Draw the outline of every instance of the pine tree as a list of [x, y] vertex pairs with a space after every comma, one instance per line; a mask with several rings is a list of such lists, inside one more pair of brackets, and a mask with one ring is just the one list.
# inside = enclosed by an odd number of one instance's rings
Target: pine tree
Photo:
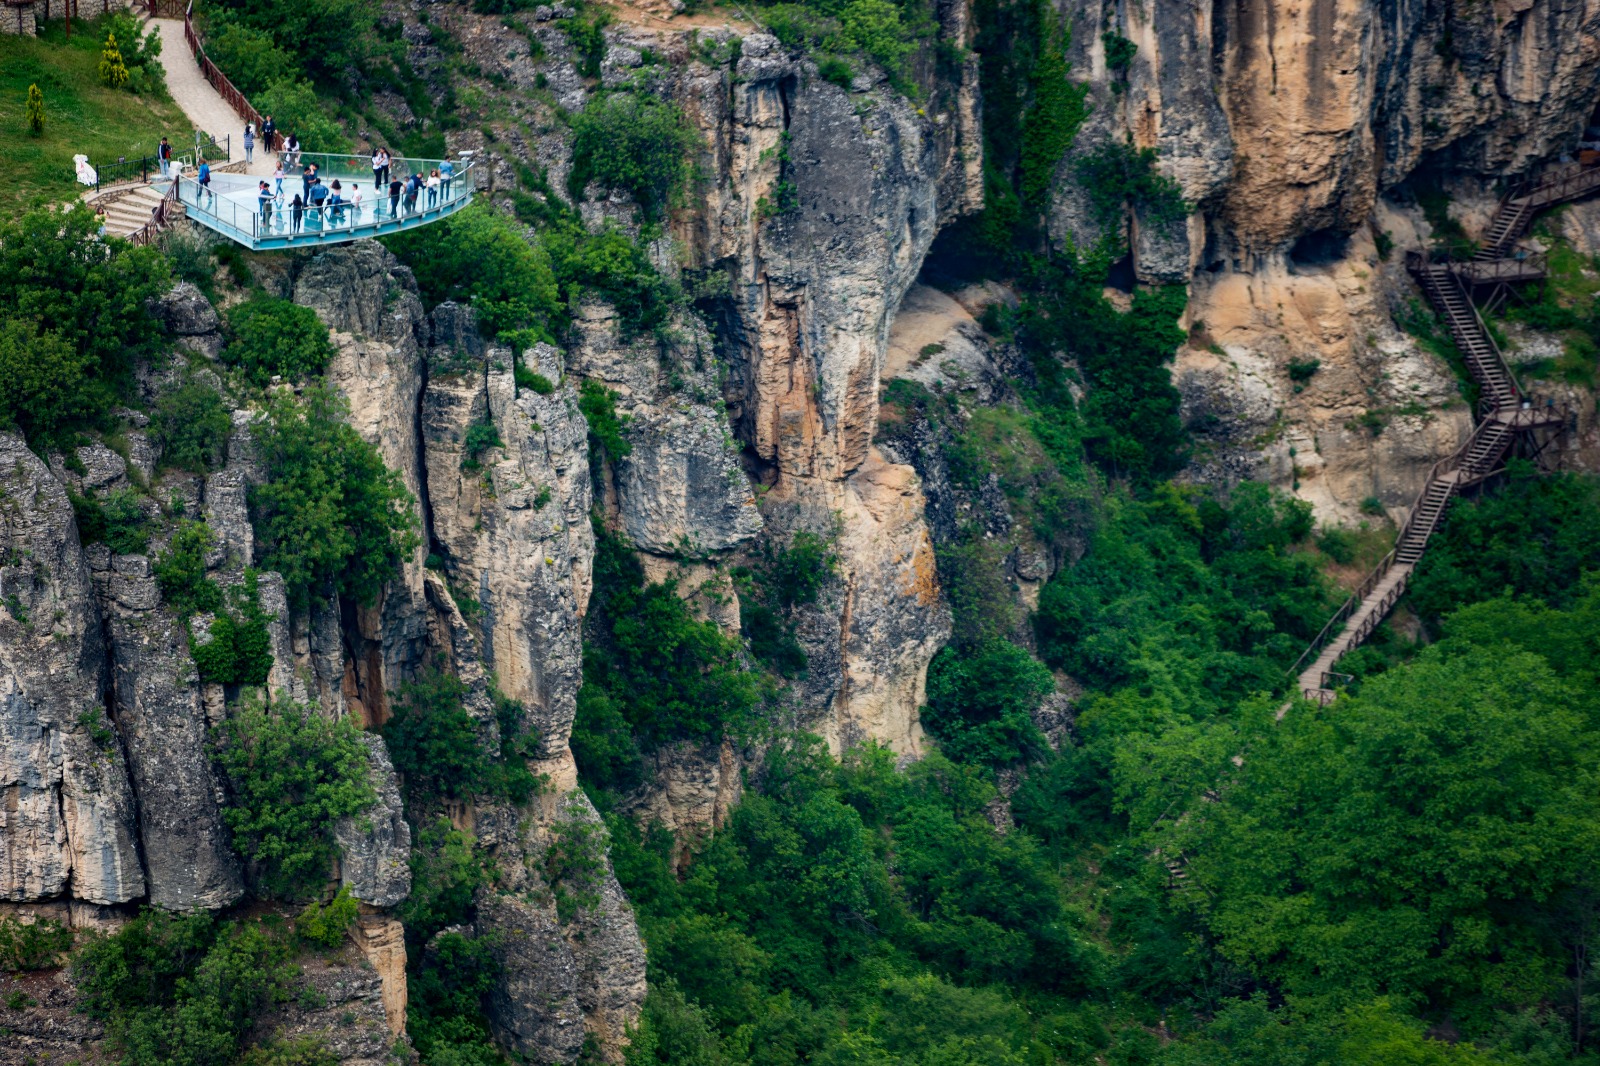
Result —
[[35, 137], [42, 134], [45, 122], [44, 101], [42, 93], [37, 84], [30, 84], [28, 91], [26, 109], [26, 113], [30, 131]]
[[99, 65], [99, 74], [103, 82], [113, 88], [122, 88], [129, 81], [129, 73], [119, 49], [114, 34], [108, 34]]

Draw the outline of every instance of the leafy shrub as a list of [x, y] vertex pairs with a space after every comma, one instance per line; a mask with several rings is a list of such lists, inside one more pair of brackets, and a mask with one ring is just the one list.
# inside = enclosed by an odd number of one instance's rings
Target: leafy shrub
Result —
[[0, 223], [0, 349], [0, 417], [22, 428], [32, 441], [96, 420], [131, 389], [134, 362], [155, 350], [161, 334], [145, 308], [147, 301], [167, 290], [171, 274], [167, 262], [156, 249], [99, 240], [97, 218], [85, 207], [65, 211], [39, 210]]
[[475, 309], [480, 327], [486, 335], [499, 336], [515, 330], [535, 328], [541, 337], [548, 337], [551, 324], [563, 314], [558, 287], [544, 246], [529, 242], [516, 224], [486, 205], [474, 204], [425, 229], [384, 238], [385, 243], [406, 263], [413, 265], [423, 297], [431, 306], [450, 299], [469, 304]]
[[617, 393], [597, 381], [584, 380], [580, 388], [579, 407], [587, 422], [589, 435], [594, 445], [591, 450], [591, 460], [595, 461], [602, 457], [615, 461], [627, 457], [631, 452], [631, 445], [622, 434], [628, 422], [628, 416], [619, 416], [615, 407]]
[[214, 543], [214, 537], [206, 521], [181, 521], [166, 550], [158, 557], [153, 568], [155, 579], [168, 605], [180, 614], [218, 611], [224, 605], [221, 589], [207, 577], [206, 558]]
[[304, 151], [334, 153], [348, 152], [354, 144], [339, 126], [328, 103], [319, 97], [310, 82], [296, 78], [288, 77], [279, 79], [253, 98], [252, 102], [263, 115], [272, 114], [276, 126], [286, 136], [291, 132], [297, 136]]
[[603, 31], [613, 20], [612, 11], [602, 7], [590, 7], [586, 5], [575, 18], [563, 20], [560, 25], [579, 57], [579, 70], [585, 77], [596, 78], [600, 76], [600, 67], [605, 55], [607, 44]]
[[320, 374], [335, 355], [328, 329], [312, 309], [274, 297], [258, 296], [228, 309], [226, 320], [230, 341], [221, 354], [224, 361], [240, 368], [254, 384], [265, 387], [275, 375], [296, 381]]
[[530, 370], [519, 363], [515, 368], [514, 372], [516, 385], [519, 389], [525, 388], [541, 395], [548, 395], [554, 391], [555, 386], [548, 378], [541, 374]]
[[377, 799], [369, 779], [367, 752], [358, 729], [348, 718], [330, 722], [315, 709], [281, 698], [273, 703], [250, 701], [219, 727], [223, 742], [217, 754], [235, 799], [222, 813], [238, 850], [254, 863], [261, 886], [274, 895], [291, 898], [319, 885], [328, 875], [336, 850], [332, 834], [338, 820], [369, 808]]
[[404, 924], [412, 959], [421, 958], [423, 946], [442, 928], [469, 923], [475, 892], [490, 878], [490, 872], [476, 854], [476, 838], [453, 827], [447, 818], [442, 815], [417, 826], [413, 834], [411, 861], [413, 876], [411, 893], [399, 907], [398, 914]]
[[1287, 366], [1288, 375], [1293, 383], [1303, 384], [1309, 381], [1320, 369], [1320, 358], [1311, 358], [1304, 360], [1290, 360]]
[[460, 468], [465, 471], [477, 471], [481, 466], [481, 454], [491, 448], [502, 448], [504, 444], [494, 423], [490, 421], [476, 422], [469, 426], [463, 438], [463, 456]]
[[383, 734], [395, 768], [403, 777], [409, 802], [415, 807], [434, 806], [442, 800], [465, 800], [479, 794], [493, 794], [517, 804], [528, 802], [539, 784], [525, 764], [534, 742], [523, 734], [522, 707], [500, 696], [495, 702], [501, 738], [500, 760], [491, 760], [477, 725], [465, 710], [466, 687], [454, 676], [434, 667], [424, 672], [417, 680], [402, 685], [395, 693], [392, 716], [384, 726]]
[[314, 901], [304, 908], [295, 922], [295, 930], [300, 939], [314, 946], [327, 950], [336, 948], [343, 943], [348, 930], [355, 923], [359, 913], [359, 902], [349, 894], [348, 886], [341, 885], [333, 899], [324, 905]]
[[1145, 218], [1153, 222], [1176, 222], [1187, 216], [1190, 210], [1176, 181], [1155, 171], [1157, 155], [1153, 148], [1135, 149], [1131, 143], [1109, 140], [1094, 150], [1079, 157], [1076, 163], [1076, 173], [1089, 197], [1092, 211], [1102, 226], [1108, 228], [1119, 224], [1125, 206], [1131, 204]]
[[1105, 62], [1108, 69], [1115, 71], [1124, 71], [1128, 69], [1137, 53], [1137, 45], [1129, 39], [1109, 30], [1102, 34]]
[[1310, 508], [1253, 483], [1236, 486], [1226, 504], [1179, 490], [1168, 483], [1144, 502], [1113, 494], [1082, 560], [1053, 577], [1041, 593], [1035, 624], [1041, 658], [1095, 689], [1114, 693], [1128, 686], [1144, 700], [1159, 698], [1171, 713], [1205, 716], [1252, 692], [1272, 690], [1283, 682], [1283, 671], [1324, 623], [1328, 602], [1312, 556], [1285, 550], [1311, 533]]
[[463, 1066], [496, 1066], [503, 1061], [490, 1036], [484, 1009], [487, 997], [493, 990], [501, 970], [492, 942], [483, 938], [470, 938], [455, 932], [443, 932], [434, 939], [408, 983], [410, 995], [407, 1018], [410, 1035], [424, 1062]]
[[[690, 154], [699, 144], [697, 136], [677, 107], [643, 94], [612, 94], [591, 100], [573, 120], [572, 165], [567, 187], [576, 200], [590, 183], [630, 192], [648, 221], [657, 219], [680, 198], [694, 172]], [[856, 0], [860, 3], [881, 3], [885, 0]]]
[[273, 618], [260, 607], [257, 571], [246, 568], [243, 585], [228, 589], [229, 608], [218, 610], [208, 629], [209, 640], [201, 644], [191, 639], [191, 651], [200, 679], [205, 682], [227, 685], [260, 685], [265, 683], [274, 661], [267, 623]]
[[[271, 34], [234, 22], [227, 22], [206, 35], [206, 53], [242, 93], [253, 98], [297, 73], [298, 64], [295, 56], [277, 47]], [[292, 124], [292, 119], [301, 117], [280, 109], [271, 111], [263, 110], [263, 114], [273, 114], [275, 123], [287, 133], [291, 130], [299, 131], [299, 127]]]
[[818, 74], [826, 81], [847, 90], [851, 88], [854, 78], [854, 70], [848, 60], [834, 55], [825, 55], [818, 58]]
[[266, 416], [253, 427], [268, 482], [250, 490], [254, 515], [264, 548], [264, 565], [283, 574], [293, 607], [305, 609], [313, 592], [332, 590], [366, 604], [374, 600], [382, 585], [416, 543], [410, 497], [398, 475], [386, 468], [376, 450], [344, 421], [348, 406], [329, 386], [319, 384], [306, 389], [302, 400], [279, 392], [268, 399]]
[[232, 427], [231, 415], [226, 403], [216, 390], [200, 382], [191, 380], [157, 397], [151, 411], [153, 435], [161, 450], [161, 460], [165, 465], [199, 474], [203, 474], [222, 465], [227, 440]]
[[793, 634], [795, 607], [815, 602], [823, 586], [837, 570], [837, 559], [829, 540], [808, 531], [798, 531], [788, 546], [775, 548], [770, 541], [764, 543], [762, 557], [754, 567], [734, 573], [741, 591], [741, 625], [753, 655], [781, 675], [792, 678], [800, 676], [807, 667], [807, 656]]
[[1337, 564], [1347, 565], [1355, 559], [1356, 539], [1350, 531], [1336, 527], [1330, 527], [1322, 532], [1317, 539], [1317, 547]]
[[949, 757], [961, 761], [997, 765], [1012, 764], [1046, 748], [1031, 716], [1043, 697], [1056, 689], [1051, 672], [1025, 650], [1004, 639], [995, 639], [967, 654], [948, 647], [936, 655], [929, 668], [927, 705], [921, 719]]
[[103, 501], [79, 495], [69, 489], [69, 498], [73, 506], [82, 544], [105, 543], [114, 554], [142, 554], [147, 550], [150, 532], [148, 516], [140, 503], [140, 495], [131, 487], [110, 492]]
[[594, 234], [575, 221], [548, 229], [543, 236], [566, 305], [573, 306], [584, 293], [593, 293], [607, 299], [616, 309], [626, 337], [657, 327], [666, 320], [676, 296], [653, 266], [640, 244], [620, 229], [609, 225]]
[[641, 744], [651, 748], [675, 738], [709, 739], [744, 726], [761, 696], [760, 680], [741, 665], [739, 642], [723, 635], [713, 622], [696, 620], [690, 607], [678, 595], [674, 583], [647, 584], [636, 560], [615, 536], [597, 528], [596, 593], [590, 616], [593, 639], [585, 642], [584, 685], [597, 685], [612, 698]]
[[67, 426], [81, 422], [95, 412], [93, 390], [84, 386], [85, 373], [92, 367], [89, 360], [53, 331], [41, 331], [35, 324], [16, 319], [0, 320], [0, 423], [20, 429], [30, 441], [48, 439]]
[[81, 1010], [105, 1025], [107, 1041], [128, 1066], [202, 1066], [233, 1061], [258, 1016], [285, 999], [298, 971], [288, 961], [288, 948], [277, 928], [261, 922], [219, 922], [204, 910], [180, 917], [149, 908], [113, 935], [96, 937], [80, 950], [73, 961], [73, 976], [80, 993]]
[[31, 922], [22, 922], [15, 917], [0, 917], [0, 971], [22, 971], [42, 969], [56, 965], [58, 958], [73, 947], [73, 931], [54, 919], [38, 918]]
[[1581, 574], [1600, 569], [1600, 478], [1570, 472], [1544, 477], [1526, 461], [1512, 461], [1502, 485], [1478, 499], [1453, 502], [1409, 584], [1409, 593], [1418, 613], [1431, 622], [1461, 607], [1510, 590], [1563, 606], [1580, 587]]

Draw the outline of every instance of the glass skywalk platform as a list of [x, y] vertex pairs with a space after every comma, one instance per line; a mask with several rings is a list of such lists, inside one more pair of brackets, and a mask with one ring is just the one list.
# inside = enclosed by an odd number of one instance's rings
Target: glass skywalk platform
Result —
[[[455, 174], [432, 190], [421, 188], [410, 206], [404, 193], [394, 205], [386, 187], [380, 192], [375, 188], [369, 156], [301, 153], [292, 174], [287, 166], [280, 193], [275, 179], [258, 175], [212, 172], [209, 190], [199, 186], [194, 170], [186, 169], [178, 180], [178, 197], [188, 218], [252, 250], [282, 250], [341, 243], [414, 229], [455, 213], [471, 202], [475, 176], [470, 158], [452, 162]], [[308, 189], [301, 171], [307, 163], [316, 163], [321, 184], [329, 188], [329, 198], [320, 207], [304, 206], [297, 221], [291, 204], [297, 194], [305, 201]], [[392, 157], [389, 178], [404, 181], [414, 172], [426, 180], [444, 161]], [[273, 195], [263, 212], [258, 187], [264, 179]], [[341, 203], [331, 203], [334, 181], [339, 181]]]

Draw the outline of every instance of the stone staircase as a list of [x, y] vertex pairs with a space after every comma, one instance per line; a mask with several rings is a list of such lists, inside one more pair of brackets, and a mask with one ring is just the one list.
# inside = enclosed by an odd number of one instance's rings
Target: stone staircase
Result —
[[137, 184], [107, 191], [89, 201], [89, 206], [104, 208], [108, 235], [130, 239], [150, 222], [164, 200], [165, 186]]

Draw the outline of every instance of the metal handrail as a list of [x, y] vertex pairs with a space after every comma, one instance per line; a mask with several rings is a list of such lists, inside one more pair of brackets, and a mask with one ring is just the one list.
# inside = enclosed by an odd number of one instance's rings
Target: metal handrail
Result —
[[[226, 198], [214, 190], [202, 188], [192, 176], [183, 173], [172, 184], [190, 216], [224, 233], [253, 243], [282, 237], [291, 242], [300, 237], [355, 236], [365, 230], [373, 235], [394, 231], [409, 222], [425, 222], [445, 216], [471, 200], [473, 189], [472, 163], [468, 162], [455, 175], [450, 189], [439, 188], [435, 203], [427, 204], [425, 190], [419, 192], [416, 207], [391, 212], [388, 195], [365, 197], [359, 207], [348, 199], [337, 205], [325, 203], [319, 208], [304, 204], [298, 228], [292, 212], [293, 189], [273, 199], [264, 225], [258, 201], [242, 203]], [[407, 164], [434, 161], [404, 160]]]
[[152, 210], [152, 217], [142, 226], [129, 235], [128, 240], [135, 245], [146, 245], [151, 243], [157, 234], [166, 228], [170, 221], [170, 215], [173, 207], [179, 203], [179, 182], [173, 181], [160, 201]]
[[[1365, 577], [1288, 671], [1288, 676], [1297, 677], [1340, 631], [1336, 628], [1354, 613], [1365, 599], [1381, 582], [1395, 561], [1399, 550], [1409, 536], [1421, 532], [1419, 522], [1423, 504], [1433, 484], [1461, 467], [1473, 446], [1494, 422], [1486, 420], [1477, 424], [1465, 442], [1451, 454], [1436, 461], [1431, 468], [1404, 524], [1395, 537], [1395, 545]], [[1406, 582], [1403, 578], [1384, 598], [1373, 618], [1380, 619], [1403, 592]], [[1357, 633], [1357, 644], [1376, 627], [1376, 621], [1372, 621]], [[1422, 536], [1430, 538], [1435, 527], [1431, 526]], [[1448, 498], [1455, 493], [1456, 486], [1452, 486]]]

